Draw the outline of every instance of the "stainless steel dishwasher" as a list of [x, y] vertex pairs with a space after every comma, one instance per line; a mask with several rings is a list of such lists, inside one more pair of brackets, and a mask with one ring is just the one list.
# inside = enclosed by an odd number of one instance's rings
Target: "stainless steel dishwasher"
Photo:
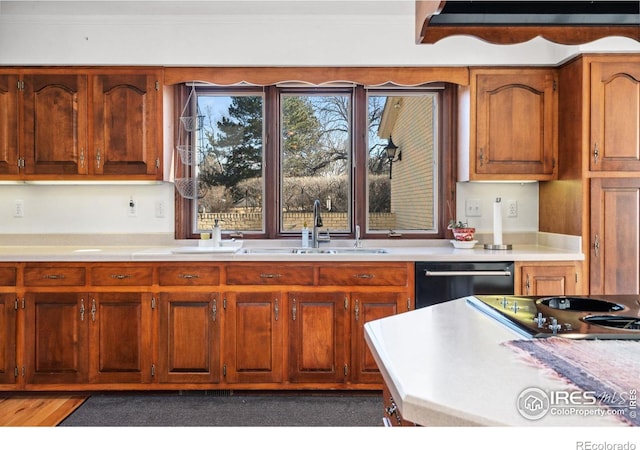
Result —
[[416, 309], [475, 294], [482, 295], [514, 295], [514, 262], [415, 262]]

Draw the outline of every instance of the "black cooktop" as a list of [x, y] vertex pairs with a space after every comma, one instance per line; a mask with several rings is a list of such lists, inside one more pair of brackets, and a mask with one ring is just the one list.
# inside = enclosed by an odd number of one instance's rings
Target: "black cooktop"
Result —
[[493, 295], [475, 295], [467, 298], [467, 303], [513, 330], [526, 337], [538, 338], [554, 336], [559, 336], [576, 339], [640, 339], [640, 296], [631, 295], [625, 296], [573, 296], [539, 297]]

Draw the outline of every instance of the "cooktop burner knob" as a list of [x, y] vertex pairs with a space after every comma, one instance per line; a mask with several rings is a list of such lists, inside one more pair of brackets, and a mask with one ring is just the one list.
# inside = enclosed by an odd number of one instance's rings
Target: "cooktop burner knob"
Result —
[[512, 308], [513, 312], [516, 313], [517, 313], [520, 308], [517, 303], [517, 301], [514, 301]]
[[552, 334], [557, 334], [557, 332], [561, 329], [561, 325], [558, 324], [556, 318], [551, 318], [552, 323], [549, 325], [549, 329], [554, 333]]
[[546, 322], [546, 317], [545, 319], [540, 311], [535, 319], [534, 317], [534, 322], [536, 322], [538, 326], [538, 328], [542, 328], [544, 323]]
[[509, 303], [506, 298], [507, 297], [503, 297], [503, 298], [500, 302], [501, 306], [504, 308], [506, 308], [509, 304]]

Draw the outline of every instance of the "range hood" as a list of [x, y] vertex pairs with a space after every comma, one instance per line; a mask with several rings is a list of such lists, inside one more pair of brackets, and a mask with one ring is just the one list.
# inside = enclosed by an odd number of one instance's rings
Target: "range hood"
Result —
[[416, 1], [416, 27], [418, 43], [434, 43], [446, 37], [457, 35], [473, 36], [495, 44], [511, 44], [524, 42], [539, 36], [556, 43], [578, 45], [609, 36], [621, 36], [640, 41], [640, 0], [620, 1], [595, 0], [587, 1], [455, 1]]

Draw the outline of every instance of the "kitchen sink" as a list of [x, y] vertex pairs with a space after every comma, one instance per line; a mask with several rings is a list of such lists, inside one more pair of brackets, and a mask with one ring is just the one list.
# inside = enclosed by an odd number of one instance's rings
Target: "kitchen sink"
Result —
[[344, 254], [384, 254], [389, 252], [385, 249], [379, 248], [292, 248], [243, 248], [237, 253], [246, 254], [290, 254], [305, 255], [310, 254], [321, 255]]
[[581, 297], [566, 297], [549, 297], [538, 300], [539, 303], [547, 306], [552, 309], [572, 311], [599, 312], [615, 312], [623, 310], [624, 306], [619, 304], [600, 299]]
[[303, 248], [301, 249], [294, 249], [292, 253], [299, 254], [382, 254], [387, 253], [387, 250], [379, 248], [329, 248], [325, 249], [319, 248]]

